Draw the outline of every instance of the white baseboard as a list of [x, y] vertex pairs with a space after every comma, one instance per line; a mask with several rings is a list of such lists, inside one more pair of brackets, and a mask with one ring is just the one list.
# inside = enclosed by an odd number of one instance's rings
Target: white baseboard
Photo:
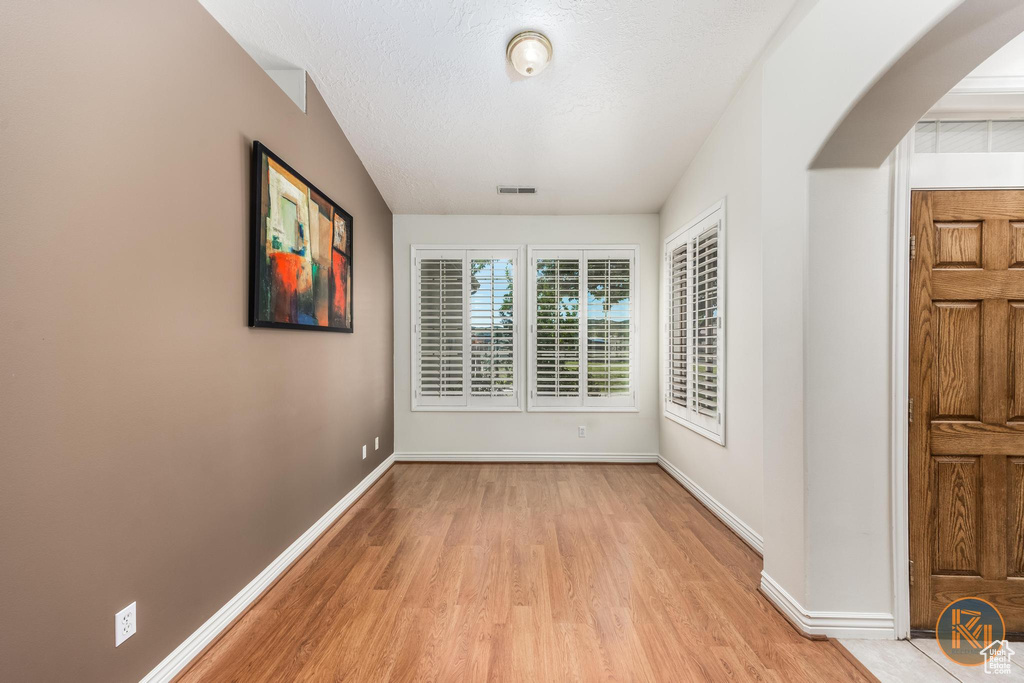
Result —
[[883, 613], [833, 612], [820, 612], [808, 611], [766, 573], [762, 571], [760, 587], [764, 595], [769, 599], [799, 628], [809, 635], [857, 639], [895, 639], [895, 626], [892, 614]]
[[561, 463], [656, 463], [660, 457], [656, 454], [612, 453], [578, 453], [494, 452], [481, 452], [477, 453], [459, 452], [434, 453], [430, 452], [395, 453], [395, 460], [399, 462], [486, 462]]
[[374, 484], [395, 461], [395, 456], [391, 455], [386, 459], [319, 519], [244, 588], [221, 608], [140, 681], [140, 683], [160, 683], [169, 682], [179, 673], [256, 599], [297, 559], [368, 489]]
[[712, 496], [673, 464], [664, 458], [659, 456], [658, 463], [666, 472], [676, 480], [757, 553], [763, 556], [763, 537]]

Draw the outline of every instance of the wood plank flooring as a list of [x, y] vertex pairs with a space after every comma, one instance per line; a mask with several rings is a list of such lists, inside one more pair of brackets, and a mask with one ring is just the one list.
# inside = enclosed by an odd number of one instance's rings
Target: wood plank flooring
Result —
[[867, 681], [830, 641], [812, 641], [801, 637], [757, 591], [762, 560], [656, 465], [510, 464], [399, 464], [392, 467], [230, 630], [179, 677], [178, 681], [580, 681]]

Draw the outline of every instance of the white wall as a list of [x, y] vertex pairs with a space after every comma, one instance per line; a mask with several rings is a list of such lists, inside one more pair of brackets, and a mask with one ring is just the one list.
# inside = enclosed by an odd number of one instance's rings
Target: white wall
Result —
[[[879, 30], [866, 6], [835, 0], [803, 3], [767, 50], [660, 212], [663, 238], [719, 198], [726, 197], [728, 229], [727, 443], [722, 449], [668, 420], [661, 421], [662, 454], [764, 538], [766, 570], [804, 609], [886, 614], [892, 610], [889, 490], [889, 265], [890, 243], [888, 167], [863, 171], [807, 172], [815, 154], [854, 102], [900, 51], [956, 2], [912, 2], [886, 12], [893, 20]], [[878, 38], [866, 46], [860, 38], [866, 32]]]
[[[394, 219], [395, 335], [395, 449], [398, 454], [499, 454], [503, 453], [570, 454], [638, 454], [652, 456], [659, 452], [658, 349], [658, 294], [659, 250], [658, 215], [572, 216], [532, 216], [396, 215]], [[633, 413], [556, 413], [412, 412], [411, 407], [411, 245], [542, 245], [577, 244], [638, 244], [639, 332], [637, 398], [640, 411]], [[528, 335], [522, 334], [521, 358], [525, 360]], [[576, 436], [579, 425], [588, 427], [585, 440]], [[523, 305], [516, 310], [525, 317], [527, 309]], [[526, 376], [524, 364], [523, 383], [525, 388]]]
[[1011, 41], [971, 72], [970, 77], [979, 78], [1018, 77], [1024, 76], [1024, 33]]
[[891, 613], [892, 605], [890, 485], [891, 335], [891, 270], [890, 169], [888, 163], [877, 169], [845, 169], [812, 171], [809, 177], [810, 196], [806, 314], [805, 403], [807, 581], [804, 607], [829, 611]]
[[[765, 573], [784, 589], [808, 630], [848, 636], [893, 635], [891, 475], [891, 260], [890, 174], [888, 163], [874, 168], [809, 172], [813, 161], [843, 122], [907, 50], [961, 5], [963, 0], [910, 0], [894, 4], [885, 0], [820, 0], [803, 4], [746, 83], [662, 210], [662, 234], [666, 235], [722, 195], [729, 205], [729, 263], [727, 448], [717, 448], [671, 423], [661, 424], [663, 455], [764, 536]], [[760, 343], [737, 329], [748, 321], [761, 321]], [[899, 111], [927, 104], [917, 89]], [[750, 493], [762, 468], [762, 498]], [[743, 394], [762, 388], [759, 402]], [[758, 273], [762, 280], [734, 280]], [[848, 149], [832, 149], [838, 161]]]
[[[724, 448], [664, 416], [660, 416], [661, 454], [759, 535], [762, 529], [763, 449], [761, 253], [762, 249], [760, 184], [761, 152], [761, 70], [756, 68], [734, 97], [727, 110], [667, 200], [660, 214], [662, 255], [666, 238], [723, 197], [726, 201], [726, 243], [724, 251], [726, 262], [726, 436]], [[665, 342], [663, 334], [660, 339], [663, 354]], [[658, 375], [664, 384], [664, 373]]]
[[[765, 571], [808, 610], [891, 613], [890, 508], [876, 492], [889, 490], [889, 412], [879, 415], [871, 406], [888, 406], [888, 361], [872, 356], [852, 379], [845, 373], [845, 350], [888, 343], [888, 298], [857, 296], [868, 285], [862, 277], [880, 277], [875, 260], [869, 260], [863, 275], [854, 267], [830, 268], [861, 230], [877, 251], [871, 259], [888, 259], [889, 248], [877, 235], [887, 232], [888, 187], [871, 183], [878, 171], [852, 172], [843, 179], [853, 184], [837, 186], [824, 177], [816, 186], [807, 173], [812, 160], [845, 116], [893, 62], [954, 7], [957, 1], [820, 0], [767, 61], [764, 74], [762, 188], [765, 239], [764, 271]], [[859, 329], [844, 325], [845, 340], [839, 345], [831, 326], [843, 311], [866, 324]], [[851, 459], [878, 478], [844, 480]], [[863, 497], [856, 526], [847, 523], [851, 502]], [[857, 232], [847, 236], [836, 236], [837, 223]], [[833, 302], [823, 302], [818, 291], [838, 294]], [[841, 420], [856, 420], [859, 428], [840, 428]], [[844, 565], [832, 561], [837, 554], [848, 559]], [[829, 214], [829, 205], [845, 215]]]
[[[820, 0], [764, 64], [762, 190], [764, 229], [765, 572], [782, 585], [826, 632], [840, 636], [844, 623], [836, 614], [867, 615], [844, 635], [892, 636], [893, 588], [890, 430], [894, 420], [888, 347], [891, 341], [890, 259], [891, 249], [890, 182], [883, 156], [948, 87], [1024, 28], [1024, 6], [1015, 0], [860, 0]], [[807, 172], [815, 158], [820, 166], [847, 170]]]

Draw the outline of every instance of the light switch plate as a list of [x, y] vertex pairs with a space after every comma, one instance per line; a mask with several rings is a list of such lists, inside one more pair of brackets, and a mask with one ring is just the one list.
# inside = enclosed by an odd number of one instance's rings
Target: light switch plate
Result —
[[379, 450], [379, 437], [375, 437], [375, 451], [378, 450]]
[[362, 447], [362, 457], [364, 460], [367, 456], [367, 445], [364, 444]]

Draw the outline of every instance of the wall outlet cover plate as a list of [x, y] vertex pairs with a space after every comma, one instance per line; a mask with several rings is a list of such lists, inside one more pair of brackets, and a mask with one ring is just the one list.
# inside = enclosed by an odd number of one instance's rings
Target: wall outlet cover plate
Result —
[[115, 616], [115, 647], [119, 646], [130, 637], [135, 634], [137, 626], [136, 613], [136, 603], [134, 602], [120, 611]]

